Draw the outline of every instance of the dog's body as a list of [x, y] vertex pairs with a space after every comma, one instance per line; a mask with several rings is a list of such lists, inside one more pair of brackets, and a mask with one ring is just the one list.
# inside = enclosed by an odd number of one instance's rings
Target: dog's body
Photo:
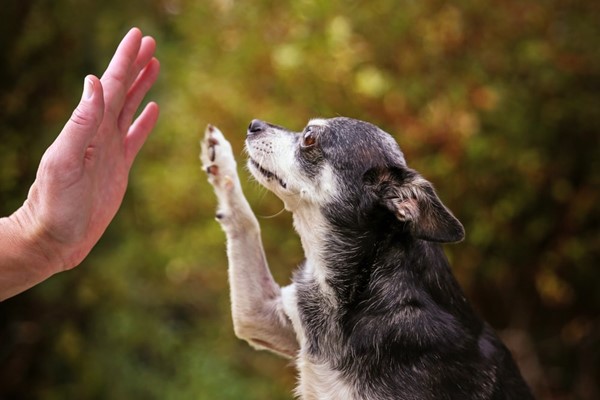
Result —
[[297, 133], [255, 119], [249, 127], [246, 146], [249, 157], [248, 167], [257, 180], [280, 197], [291, 212], [307, 259], [295, 274], [291, 285], [281, 288], [275, 283], [268, 268], [261, 242], [259, 225], [241, 189], [230, 145], [216, 128], [208, 127], [203, 146], [202, 159], [219, 201], [218, 218], [227, 236], [233, 320], [236, 334], [257, 348], [265, 348], [296, 360], [299, 373], [298, 395], [304, 399], [350, 400], [421, 399], [529, 399], [531, 395], [508, 351], [488, 326], [473, 312], [451, 272], [440, 243], [463, 240], [463, 227], [440, 201], [430, 183], [407, 167], [402, 153], [391, 136], [371, 124], [346, 118], [312, 120], [303, 132]]

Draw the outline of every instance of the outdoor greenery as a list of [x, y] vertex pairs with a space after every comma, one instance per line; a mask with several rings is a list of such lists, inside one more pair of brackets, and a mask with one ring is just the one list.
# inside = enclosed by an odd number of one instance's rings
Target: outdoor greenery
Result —
[[198, 162], [198, 141], [207, 123], [216, 124], [230, 139], [237, 154], [245, 190], [261, 222], [266, 249], [275, 278], [283, 285], [303, 256], [288, 213], [277, 215], [283, 204], [250, 180], [242, 166], [245, 129], [253, 117], [300, 130], [310, 117], [343, 115], [370, 121], [396, 136], [410, 164], [435, 184], [440, 196], [467, 228], [466, 241], [446, 248], [457, 276], [477, 310], [501, 333], [539, 399], [600, 399], [600, 2], [587, 0], [457, 0], [238, 1], [232, 0], [7, 0], [0, 6], [0, 213], [9, 216], [25, 199], [43, 151], [53, 140], [79, 100], [85, 74], [101, 75], [122, 36], [132, 25], [157, 38], [162, 75], [148, 97], [161, 105], [161, 120], [135, 163], [124, 205], [98, 245], [80, 267], [54, 277], [35, 288], [0, 304], [0, 399], [291, 399], [296, 375], [289, 361], [252, 349], [233, 335], [229, 306], [224, 235], [213, 218], [216, 201]]

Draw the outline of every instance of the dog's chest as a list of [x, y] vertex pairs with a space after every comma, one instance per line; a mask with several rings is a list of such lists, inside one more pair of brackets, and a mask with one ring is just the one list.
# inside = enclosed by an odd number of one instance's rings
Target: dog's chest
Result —
[[299, 372], [299, 383], [296, 391], [298, 396], [303, 400], [353, 400], [357, 398], [354, 389], [345, 379], [339, 371], [335, 371], [326, 363], [312, 363], [302, 350], [297, 361], [297, 365]]
[[[309, 348], [314, 340], [315, 330], [313, 323], [320, 320], [317, 324], [321, 327], [319, 334], [323, 335], [328, 330], [322, 326], [327, 323], [322, 314], [314, 317], [308, 325], [306, 311], [299, 306], [297, 288], [293, 283], [282, 290], [284, 309], [291, 321], [301, 348], [296, 361], [299, 374], [299, 381], [296, 393], [303, 400], [352, 400], [357, 398], [355, 390], [340, 371], [334, 370], [328, 361], [314, 361], [320, 357], [310, 354]], [[326, 343], [331, 340], [323, 338]]]

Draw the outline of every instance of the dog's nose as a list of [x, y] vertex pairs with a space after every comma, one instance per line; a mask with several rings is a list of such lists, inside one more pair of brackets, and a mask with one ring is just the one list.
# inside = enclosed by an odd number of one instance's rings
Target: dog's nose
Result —
[[253, 119], [255, 120], [252, 120], [248, 128], [248, 135], [253, 134], [259, 133], [265, 130], [267, 130], [266, 129], [268, 125], [263, 121], [257, 119]]

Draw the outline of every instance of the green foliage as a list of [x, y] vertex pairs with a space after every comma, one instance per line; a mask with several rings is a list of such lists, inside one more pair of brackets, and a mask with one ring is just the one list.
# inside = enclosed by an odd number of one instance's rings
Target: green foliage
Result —
[[[212, 219], [216, 201], [199, 166], [197, 141], [208, 122], [219, 126], [232, 141], [242, 171], [244, 129], [253, 117], [300, 129], [310, 117], [344, 115], [372, 121], [396, 136], [411, 165], [436, 185], [441, 197], [467, 227], [467, 241], [447, 248], [456, 273], [473, 303], [503, 336], [540, 398], [591, 399], [599, 396], [599, 280], [600, 240], [599, 185], [600, 91], [599, 6], [592, 1], [574, 0], [480, 2], [427, 0], [315, 1], [152, 0], [148, 1], [28, 0], [4, 4], [0, 18], [0, 135], [0, 210], [7, 216], [23, 202], [41, 156], [76, 104], [85, 74], [102, 72], [119, 40], [132, 24], [157, 38], [162, 77], [150, 96], [162, 105], [159, 124], [135, 163], [125, 203], [104, 237], [84, 264], [0, 305], [0, 397], [47, 399], [161, 398], [172, 399], [290, 399], [295, 373], [286, 360], [253, 350], [233, 336], [230, 318], [223, 233]], [[265, 246], [276, 279], [283, 285], [303, 255], [287, 214], [261, 221]], [[245, 190], [258, 215], [276, 215], [283, 205], [248, 179]]]

